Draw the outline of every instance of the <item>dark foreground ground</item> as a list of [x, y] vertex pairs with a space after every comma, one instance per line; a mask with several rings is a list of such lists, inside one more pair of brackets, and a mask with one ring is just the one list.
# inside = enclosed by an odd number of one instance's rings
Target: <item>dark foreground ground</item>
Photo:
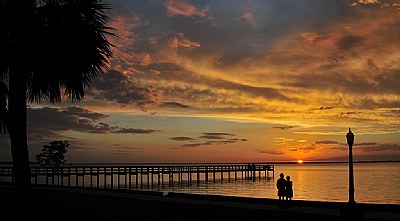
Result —
[[[109, 221], [120, 220], [172, 220], [176, 221], [183, 220], [216, 220], [220, 221], [243, 220], [291, 220], [295, 221], [302, 220], [321, 220], [325, 221], [338, 220], [349, 220], [340, 216], [343, 203], [334, 203], [293, 200], [291, 208], [278, 208], [277, 200], [269, 199], [256, 199], [237, 197], [210, 196], [170, 193], [112, 191], [65, 188], [59, 190], [55, 188], [34, 187], [33, 191], [34, 201], [34, 214], [25, 214], [31, 220], [105, 220]], [[400, 220], [400, 205], [357, 204], [363, 209], [364, 220]], [[14, 190], [12, 186], [5, 184], [0, 184], [0, 220], [13, 220], [14, 213], [23, 211], [14, 211], [13, 204], [13, 198]]]

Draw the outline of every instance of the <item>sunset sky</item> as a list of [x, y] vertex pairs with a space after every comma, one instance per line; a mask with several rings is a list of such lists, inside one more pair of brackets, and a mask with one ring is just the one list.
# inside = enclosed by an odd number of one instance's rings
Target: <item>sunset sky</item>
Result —
[[[110, 68], [92, 83], [83, 100], [77, 103], [66, 101], [52, 105], [45, 102], [29, 104], [28, 117], [28, 132], [31, 160], [41, 151], [42, 146], [54, 140], [67, 140], [72, 144], [66, 156], [68, 162], [113, 162], [134, 163], [167, 162], [236, 162], [314, 161], [347, 161], [348, 151], [345, 136], [350, 126], [355, 135], [354, 160], [400, 160], [400, 1], [362, 0], [198, 0], [110, 0], [110, 24], [119, 38], [108, 38], [114, 45]], [[0, 161], [12, 160], [7, 135], [0, 135]]]

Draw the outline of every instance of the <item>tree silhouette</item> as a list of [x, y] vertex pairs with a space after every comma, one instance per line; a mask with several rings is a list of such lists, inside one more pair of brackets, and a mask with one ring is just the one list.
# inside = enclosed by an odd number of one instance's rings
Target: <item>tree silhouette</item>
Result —
[[40, 102], [46, 100], [52, 103], [59, 102], [64, 98], [73, 101], [81, 100], [84, 96], [84, 89], [88, 87], [91, 80], [103, 72], [108, 67], [111, 54], [111, 45], [105, 36], [109, 35], [114, 36], [111, 28], [106, 26], [108, 19], [106, 12], [110, 7], [99, 0], [26, 0], [22, 1], [10, 0], [0, 0], [0, 83], [0, 117], [1, 133], [6, 131], [10, 134], [11, 149], [15, 179], [16, 205], [17, 209], [29, 210], [32, 206], [31, 183], [26, 125], [27, 115], [27, 102]]
[[35, 156], [38, 163], [43, 166], [53, 167], [53, 168], [57, 169], [61, 166], [59, 165], [65, 164], [66, 160], [64, 155], [67, 151], [70, 145], [68, 141], [53, 141], [48, 144], [50, 145], [43, 145], [43, 147], [42, 152], [36, 155]]

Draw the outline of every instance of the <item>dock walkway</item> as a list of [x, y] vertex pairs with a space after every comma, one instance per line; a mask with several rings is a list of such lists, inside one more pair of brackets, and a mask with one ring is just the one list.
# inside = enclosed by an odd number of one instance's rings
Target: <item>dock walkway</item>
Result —
[[[68, 165], [64, 165], [57, 169], [49, 167], [37, 166], [30, 166], [32, 184], [42, 184], [52, 186], [65, 186], [86, 187], [119, 189], [137, 189], [168, 185], [170, 186], [181, 185], [190, 185], [194, 182], [198, 183], [202, 182], [235, 181], [239, 179], [254, 179], [271, 176], [274, 177], [274, 165], [267, 163], [250, 163], [246, 164], [240, 163], [233, 163], [229, 164], [180, 164], [142, 165]], [[8, 178], [12, 183], [13, 179], [13, 170], [12, 166], [0, 166], [0, 178]]]

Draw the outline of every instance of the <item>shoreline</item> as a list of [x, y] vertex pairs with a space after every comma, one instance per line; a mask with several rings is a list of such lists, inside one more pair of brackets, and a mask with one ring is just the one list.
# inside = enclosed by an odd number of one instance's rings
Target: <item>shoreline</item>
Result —
[[[33, 186], [34, 210], [38, 212], [35, 217], [42, 220], [48, 220], [61, 217], [65, 220], [88, 218], [99, 220], [124, 220], [130, 217], [151, 220], [219, 220], [223, 219], [238, 220], [257, 219], [264, 217], [270, 220], [322, 220], [326, 221], [333, 220], [344, 220], [340, 215], [340, 210], [346, 203], [311, 201], [293, 200], [291, 208], [277, 208], [278, 200], [274, 199], [221, 196], [217, 195], [207, 195], [166, 192], [103, 189], [62, 187], [60, 190], [56, 187]], [[394, 204], [368, 204], [360, 203], [359, 206], [363, 208], [366, 220], [400, 220], [400, 205]], [[8, 219], [12, 218], [13, 186], [9, 184], [0, 184], [0, 209], [6, 213], [0, 213], [0, 218]]]

